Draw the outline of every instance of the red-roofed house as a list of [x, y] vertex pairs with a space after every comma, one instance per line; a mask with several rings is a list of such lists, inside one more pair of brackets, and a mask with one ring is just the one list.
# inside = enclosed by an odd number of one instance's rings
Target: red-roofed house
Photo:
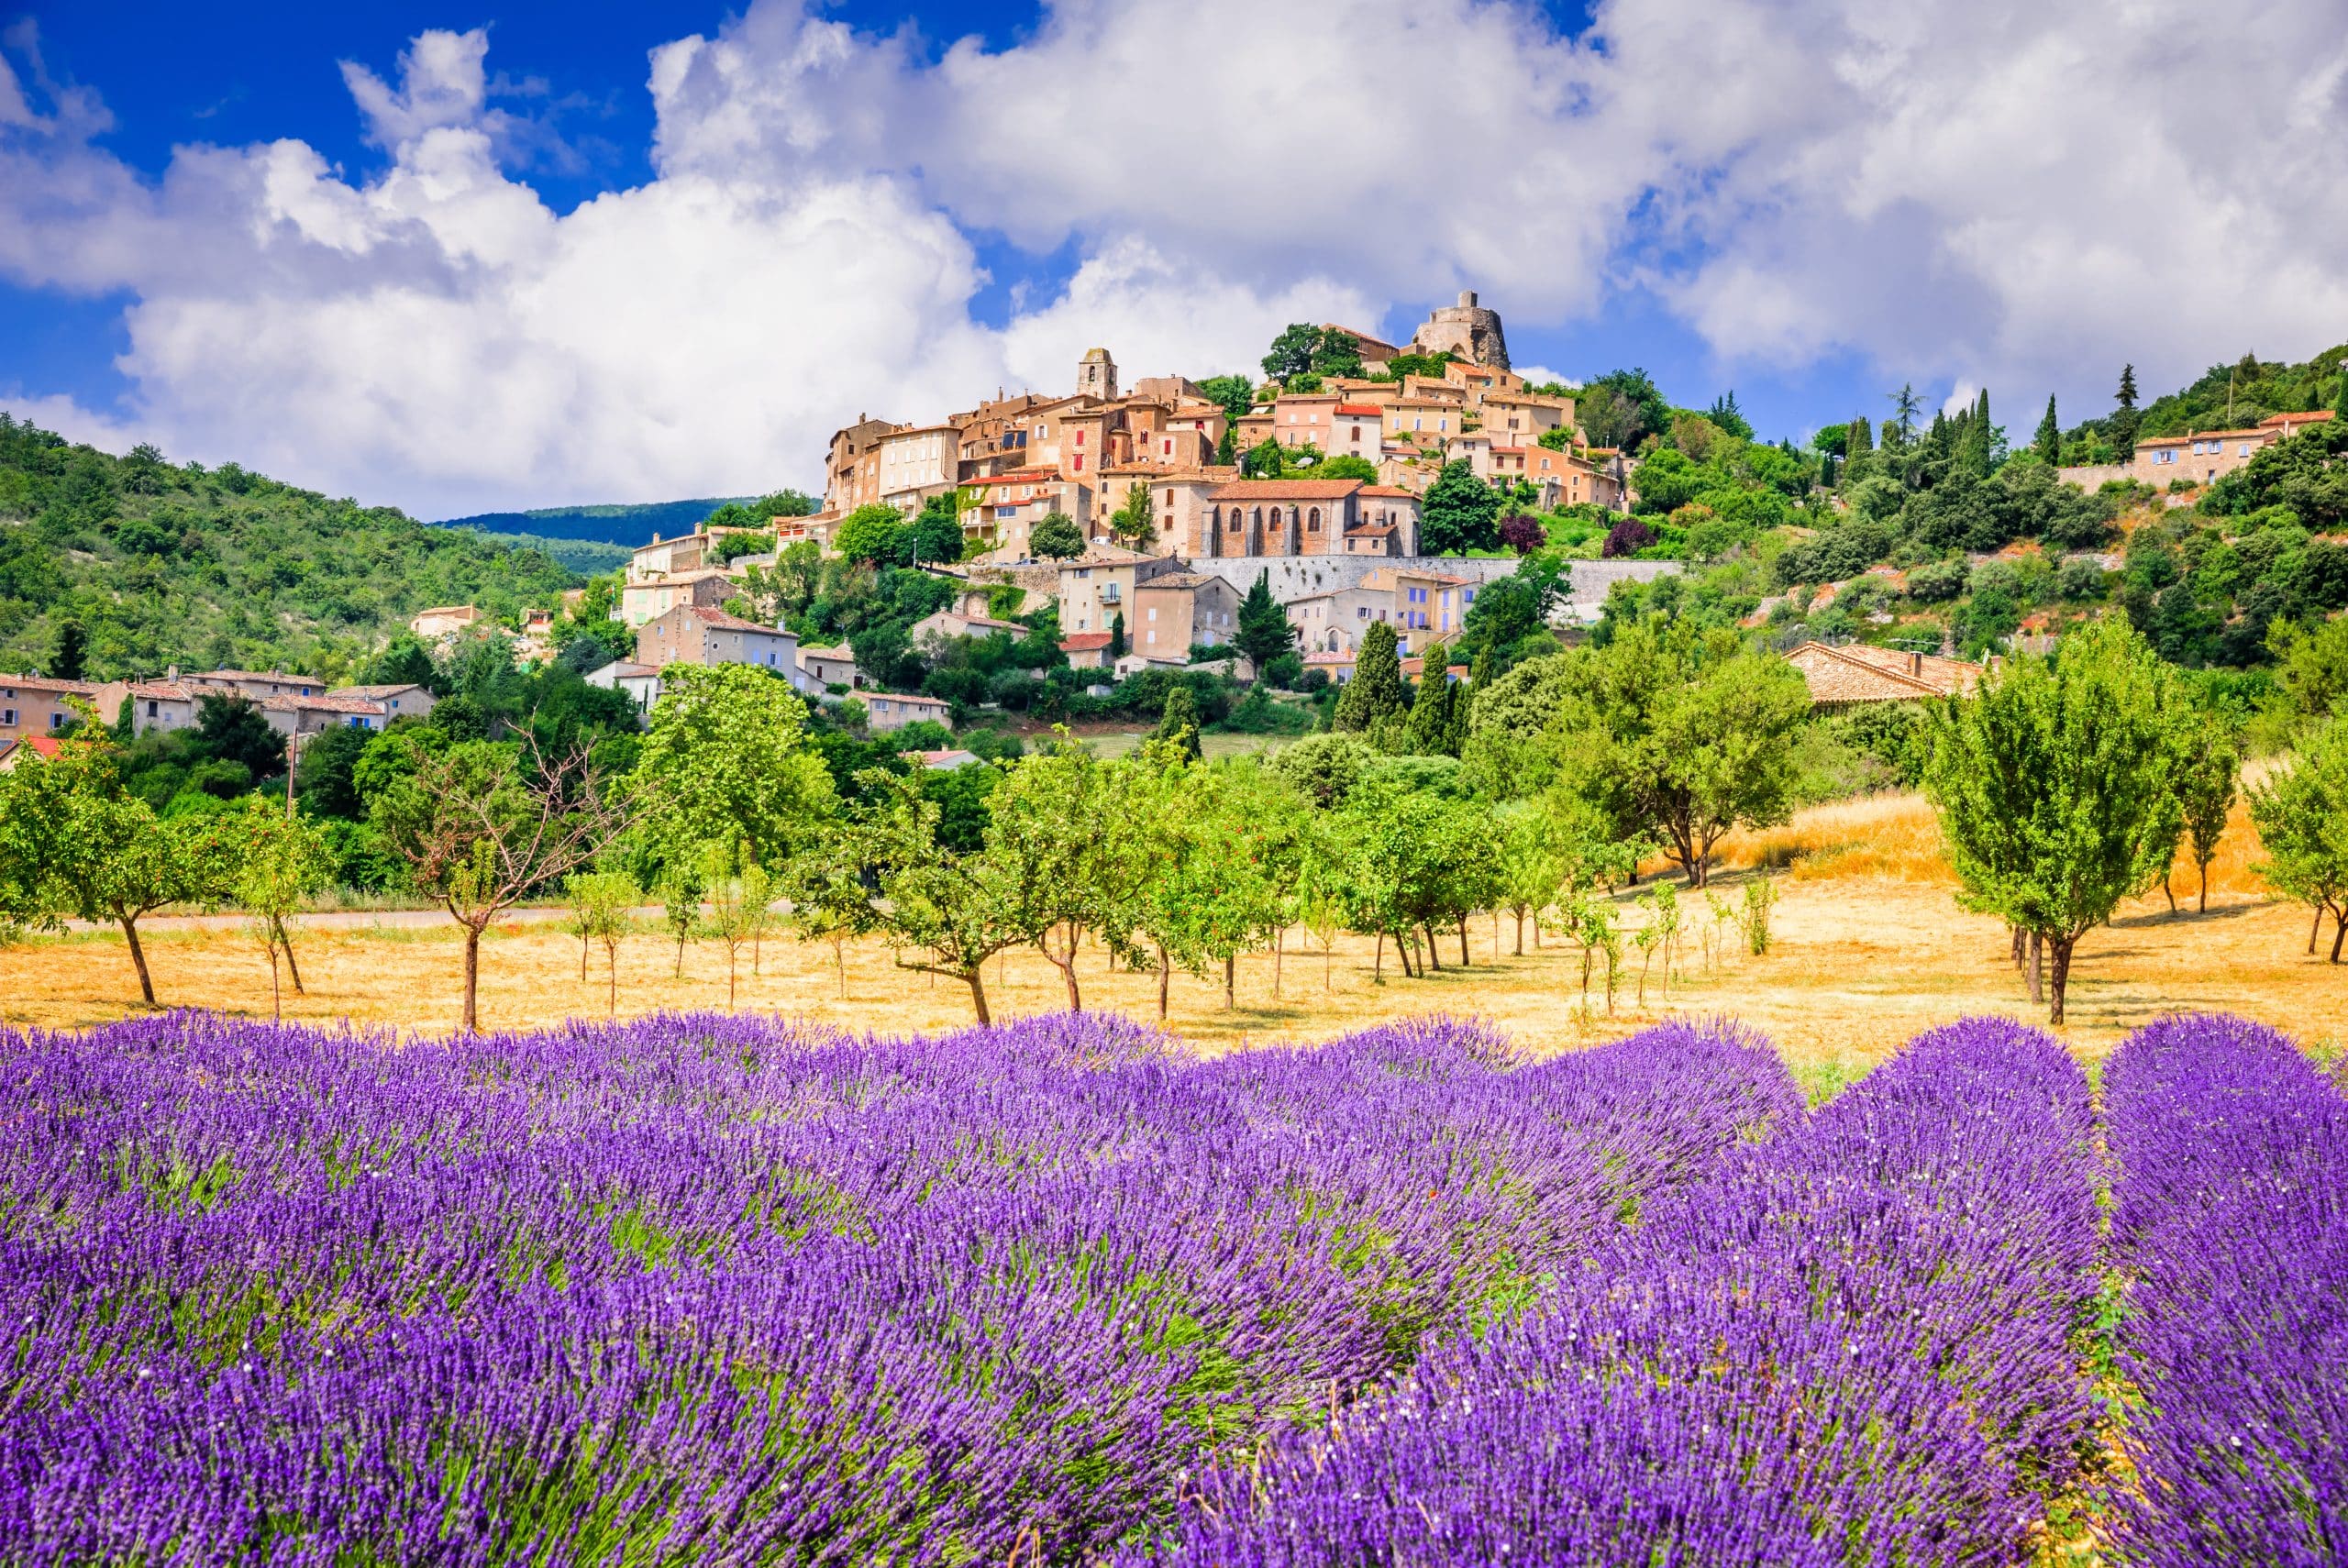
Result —
[[1267, 555], [1303, 556], [1344, 554], [1350, 531], [1367, 525], [1387, 525], [1399, 530], [1399, 555], [1415, 554], [1419, 507], [1415, 499], [1393, 487], [1370, 487], [1357, 480], [1285, 480], [1237, 481], [1216, 488], [1208, 496], [1204, 549], [1193, 552], [1212, 558]]
[[1335, 403], [1330, 411], [1329, 438], [1324, 449], [1329, 456], [1345, 455], [1361, 457], [1372, 462], [1377, 461], [1383, 443], [1385, 410], [1375, 403], [1346, 401]]
[[2190, 432], [2182, 436], [2139, 438], [2126, 469], [2129, 478], [2163, 488], [2180, 479], [2194, 484], [2209, 483], [2243, 467], [2262, 449], [2332, 419], [2332, 411], [2327, 409], [2273, 415], [2252, 427], [2215, 431]]
[[0, 738], [0, 771], [11, 770], [27, 756], [52, 758], [58, 755], [63, 744], [58, 737], [43, 734], [35, 734], [16, 738]]
[[1086, 632], [1072, 635], [1062, 639], [1058, 646], [1072, 668], [1081, 669], [1103, 669], [1109, 667], [1113, 634], [1108, 632]]

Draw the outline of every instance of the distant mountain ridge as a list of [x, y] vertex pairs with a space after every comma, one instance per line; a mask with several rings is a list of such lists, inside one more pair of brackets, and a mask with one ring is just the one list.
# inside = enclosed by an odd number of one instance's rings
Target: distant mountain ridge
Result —
[[545, 539], [590, 541], [629, 547], [648, 543], [655, 533], [666, 537], [687, 532], [722, 505], [756, 501], [756, 495], [681, 500], [651, 503], [588, 505], [483, 513], [441, 520], [437, 526], [467, 528], [493, 535], [518, 535]]

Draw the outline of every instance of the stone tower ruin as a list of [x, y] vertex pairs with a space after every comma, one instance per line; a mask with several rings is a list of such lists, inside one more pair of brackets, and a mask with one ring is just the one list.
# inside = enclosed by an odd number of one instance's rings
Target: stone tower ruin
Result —
[[1461, 291], [1456, 306], [1436, 308], [1414, 334], [1412, 348], [1418, 353], [1434, 354], [1448, 350], [1460, 359], [1480, 366], [1505, 370], [1511, 368], [1501, 321], [1497, 312], [1479, 306], [1475, 291]]

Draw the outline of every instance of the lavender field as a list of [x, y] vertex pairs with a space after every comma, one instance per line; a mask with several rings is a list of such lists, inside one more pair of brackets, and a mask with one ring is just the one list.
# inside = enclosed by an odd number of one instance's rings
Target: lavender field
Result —
[[1485, 1029], [1438, 1020], [1307, 1049], [1194, 1058], [1176, 1041], [1095, 1014], [921, 1039], [848, 1038], [737, 1016], [413, 1043], [177, 1014], [92, 1032], [0, 1040], [0, 1320], [11, 1326], [0, 1405], [0, 1561], [34, 1562], [1979, 1563], [2024, 1561], [2079, 1518], [2124, 1561], [2319, 1562], [2342, 1552], [2348, 1256], [2339, 1093], [2285, 1041], [2231, 1020], [2171, 1020], [2132, 1040], [2110, 1064], [2106, 1104], [2049, 1037], [1994, 1020], [1941, 1029], [1814, 1111], [1765, 1043], [1730, 1027], [1667, 1026], [1583, 1054], [1530, 1064]]

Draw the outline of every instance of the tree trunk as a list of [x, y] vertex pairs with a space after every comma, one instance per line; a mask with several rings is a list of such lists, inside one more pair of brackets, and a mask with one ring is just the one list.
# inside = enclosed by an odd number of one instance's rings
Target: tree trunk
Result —
[[1038, 938], [1036, 944], [1038, 952], [1062, 974], [1069, 1011], [1080, 1013], [1082, 1007], [1079, 977], [1077, 972], [1077, 935], [1072, 930], [1066, 933], [1066, 949], [1064, 956], [1052, 949], [1048, 933]]
[[272, 990], [272, 1022], [282, 1022], [282, 1005], [277, 946], [273, 941], [267, 944], [271, 968]]
[[1382, 984], [1382, 959], [1385, 933], [1382, 928], [1378, 932], [1374, 952], [1374, 963], [1373, 978], [1374, 984]]
[[579, 980], [580, 984], [583, 986], [587, 982], [590, 943], [588, 936], [582, 933]]
[[616, 1005], [616, 943], [607, 943], [607, 973], [608, 984], [607, 1005], [607, 1018], [615, 1018]]
[[125, 935], [144, 1002], [150, 1007], [157, 1005], [150, 971], [136, 928], [136, 916], [118, 916]]
[[988, 1027], [991, 1022], [983, 979], [982, 962], [972, 966], [963, 976], [971, 992], [977, 1024]]
[[1166, 948], [1160, 944], [1157, 948], [1157, 1016], [1161, 1024], [1167, 1020], [1170, 980], [1170, 960]]
[[1225, 998], [1224, 1005], [1226, 1011], [1235, 1008], [1235, 955], [1227, 955], [1224, 961], [1224, 973]]
[[465, 926], [462, 1013], [460, 1032], [470, 1034], [477, 1032], [477, 999], [479, 960], [480, 928], [469, 924]]
[[2052, 948], [2051, 1000], [2050, 1024], [2058, 1025], [2065, 1023], [2065, 1008], [2068, 975], [2076, 937], [2050, 938], [2048, 944]]
[[2343, 937], [2348, 937], [2348, 916], [2335, 910], [2335, 937], [2331, 950], [2330, 962], [2339, 964], [2341, 957]]
[[681, 978], [682, 971], [682, 963], [687, 937], [681, 931], [678, 933], [674, 971], [674, 977]]
[[291, 981], [297, 995], [306, 995], [290, 937], [282, 919], [273, 916], [271, 921], [276, 944], [282, 949]]
[[2209, 863], [2205, 860], [2199, 863], [2198, 912], [2206, 913], [2207, 908], [2208, 878], [2207, 871]]
[[730, 942], [727, 945], [728, 969], [728, 1010], [733, 1011], [736, 1006], [737, 955], [737, 945]]
[[1470, 966], [1471, 962], [1468, 948], [1468, 922], [1466, 914], [1462, 913], [1458, 917], [1457, 928], [1461, 947], [1461, 966], [1463, 969]]
[[1275, 931], [1275, 965], [1274, 997], [1276, 1000], [1280, 999], [1284, 956], [1285, 926]]
[[1333, 992], [1334, 932], [1331, 935], [1332, 940], [1324, 942], [1324, 995]]
[[1440, 954], [1436, 951], [1435, 938], [1430, 922], [1422, 922], [1421, 929], [1424, 935], [1426, 945], [1425, 955], [1434, 971], [1441, 972]]
[[2178, 912], [2173, 887], [2169, 876], [2164, 875], [2163, 889], [2167, 899], [2169, 912], [2173, 915]]
[[2320, 904], [2316, 907], [2306, 950], [2310, 956], [2314, 954], [2321, 919], [2325, 911], [2323, 906]]
[[1515, 936], [1513, 955], [1521, 957], [1523, 954], [1524, 912], [1521, 908], [1515, 914]]
[[2041, 933], [2032, 932], [2029, 935], [2029, 945], [2027, 977], [2029, 1000], [2035, 1005], [2044, 1000], [2042, 987], [2043, 952], [2043, 944]]
[[2019, 973], [2026, 967], [2027, 945], [2027, 934], [2021, 926], [2013, 926], [2010, 929], [2011, 961]]

